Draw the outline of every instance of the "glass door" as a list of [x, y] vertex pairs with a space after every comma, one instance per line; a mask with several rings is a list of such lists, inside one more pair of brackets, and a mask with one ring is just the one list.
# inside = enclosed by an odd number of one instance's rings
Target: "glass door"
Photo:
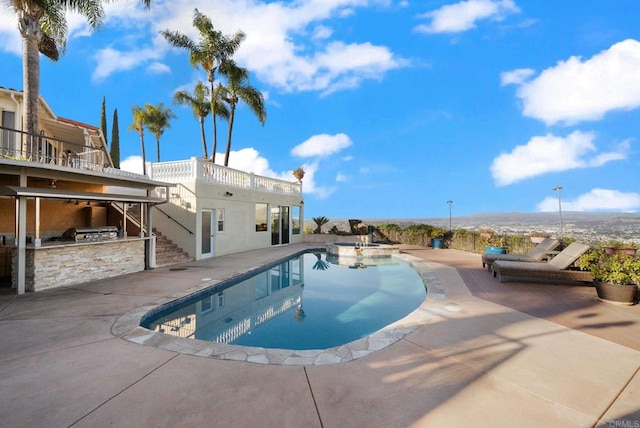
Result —
[[215, 250], [215, 240], [213, 222], [215, 217], [213, 216], [214, 210], [201, 210], [201, 257], [204, 258], [213, 257]]
[[272, 245], [280, 245], [280, 207], [276, 206], [271, 208], [271, 240]]
[[271, 208], [271, 227], [272, 245], [290, 244], [290, 207], [286, 206], [276, 206]]
[[289, 206], [280, 206], [281, 210], [280, 214], [281, 220], [281, 244], [288, 244], [290, 241], [290, 225]]

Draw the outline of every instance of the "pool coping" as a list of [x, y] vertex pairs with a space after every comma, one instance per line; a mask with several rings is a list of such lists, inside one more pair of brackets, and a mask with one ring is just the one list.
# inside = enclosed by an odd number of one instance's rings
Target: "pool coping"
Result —
[[311, 247], [286, 256], [274, 262], [265, 263], [258, 267], [252, 268], [228, 278], [210, 281], [156, 301], [152, 304], [141, 306], [120, 316], [112, 325], [111, 332], [115, 336], [134, 343], [180, 353], [223, 360], [229, 360], [260, 364], [283, 365], [322, 365], [343, 363], [364, 357], [398, 342], [413, 331], [429, 323], [434, 317], [433, 311], [428, 307], [431, 303], [445, 300], [445, 289], [443, 283], [426, 261], [407, 254], [393, 254], [392, 257], [402, 259], [418, 272], [426, 286], [427, 294], [420, 306], [408, 315], [380, 329], [368, 336], [336, 347], [318, 350], [300, 350], [280, 349], [231, 345], [175, 336], [150, 330], [140, 325], [143, 319], [162, 310], [167, 304], [173, 304], [190, 298], [195, 294], [206, 293], [207, 289], [219, 283], [248, 277], [268, 266], [273, 265], [306, 252], [314, 251]]

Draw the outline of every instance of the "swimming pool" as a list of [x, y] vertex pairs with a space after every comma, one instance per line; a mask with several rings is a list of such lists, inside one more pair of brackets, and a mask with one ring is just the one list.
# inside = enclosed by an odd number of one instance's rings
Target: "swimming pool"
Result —
[[420, 306], [426, 295], [426, 288], [421, 276], [405, 262], [393, 257], [369, 259], [361, 258], [346, 261], [327, 256], [324, 252], [302, 254], [267, 268], [251, 277], [220, 284], [198, 294], [197, 299], [188, 299], [177, 306], [165, 308], [142, 321], [142, 326], [154, 331], [176, 336], [221, 343], [254, 347], [301, 350], [324, 349], [341, 345], [364, 337], [406, 316]]

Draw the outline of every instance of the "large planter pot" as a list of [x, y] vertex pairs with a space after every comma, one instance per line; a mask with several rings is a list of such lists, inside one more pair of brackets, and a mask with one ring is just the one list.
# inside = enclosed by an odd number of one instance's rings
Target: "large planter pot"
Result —
[[485, 249], [485, 254], [505, 254], [506, 252], [506, 248], [501, 246], [486, 246]]
[[603, 283], [595, 280], [594, 283], [597, 293], [599, 299], [605, 301], [628, 305], [634, 304], [637, 292], [637, 285], [623, 285], [607, 283]]
[[441, 249], [443, 246], [443, 239], [438, 238], [434, 238], [432, 241], [432, 247], [435, 249]]
[[608, 247], [603, 248], [605, 249], [606, 254], [625, 253], [631, 255], [636, 255], [637, 251], [637, 249], [633, 248], [622, 248]]

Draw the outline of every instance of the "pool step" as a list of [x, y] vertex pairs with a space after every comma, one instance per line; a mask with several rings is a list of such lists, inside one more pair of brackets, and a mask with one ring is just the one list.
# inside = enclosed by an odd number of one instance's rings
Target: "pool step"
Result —
[[187, 254], [184, 250], [174, 243], [160, 232], [154, 229], [154, 233], [156, 236], [156, 263], [157, 267], [169, 266], [176, 264], [195, 260]]

